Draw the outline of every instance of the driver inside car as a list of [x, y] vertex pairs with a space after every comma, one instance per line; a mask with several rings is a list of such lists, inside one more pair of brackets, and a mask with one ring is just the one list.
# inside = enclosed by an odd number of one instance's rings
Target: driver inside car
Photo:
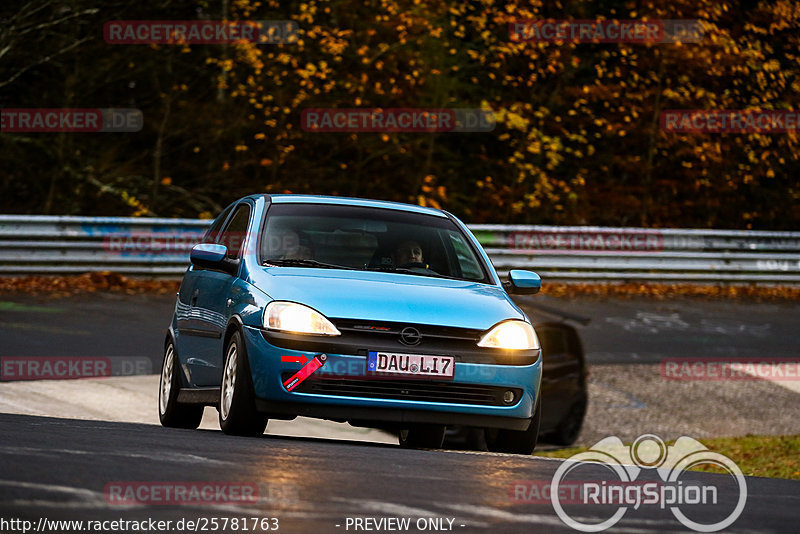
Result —
[[396, 248], [393, 255], [393, 259], [395, 266], [402, 266], [410, 264], [423, 264], [423, 254], [421, 246], [415, 241], [411, 240], [407, 240], [399, 244]]
[[419, 243], [413, 240], [407, 240], [400, 243], [395, 249], [392, 255], [392, 259], [394, 263], [395, 267], [404, 268], [421, 272], [433, 272], [428, 264], [425, 263], [422, 248]]

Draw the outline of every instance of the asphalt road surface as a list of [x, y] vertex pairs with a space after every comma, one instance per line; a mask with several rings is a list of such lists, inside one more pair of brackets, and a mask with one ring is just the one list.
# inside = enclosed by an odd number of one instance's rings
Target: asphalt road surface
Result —
[[[153, 385], [140, 392], [137, 381], [156, 377], [132, 377], [94, 381], [8, 383], [0, 386], [0, 406], [17, 414], [0, 413], [0, 533], [21, 532], [26, 520], [40, 532], [77, 532], [80, 527], [48, 523], [54, 520], [102, 521], [129, 520], [172, 521], [168, 528], [148, 531], [275, 532], [273, 518], [278, 520], [278, 532], [576, 532], [559, 518], [544, 492], [562, 461], [478, 452], [404, 450], [390, 443], [351, 440], [344, 429], [336, 438], [282, 435], [284, 428], [258, 438], [225, 437], [210, 420], [198, 431], [182, 431], [120, 420], [150, 421], [155, 408]], [[797, 433], [796, 389], [762, 381], [735, 383], [668, 383], [659, 377], [656, 364], [665, 357], [797, 357], [800, 306], [793, 304], [758, 304], [687, 300], [663, 301], [531, 298], [519, 300], [536, 321], [558, 320], [552, 309], [591, 318], [589, 326], [579, 327], [590, 365], [590, 410], [582, 440], [585, 445], [612, 434], [629, 441], [647, 430], [668, 439], [675, 433], [698, 437], [747, 433]], [[111, 356], [137, 362], [132, 374], [147, 374], [159, 370], [163, 336], [174, 306], [174, 296], [99, 294], [56, 299], [23, 295], [0, 295], [0, 356]], [[796, 532], [800, 513], [800, 481], [748, 478], [746, 503], [740, 516], [726, 532]], [[629, 508], [610, 532], [687, 531], [668, 508], [644, 505]], [[720, 519], [740, 494], [731, 477], [692, 472], [680, 479], [718, 487], [718, 507], [680, 507], [691, 520], [710, 522]], [[193, 485], [218, 489], [212, 500], [119, 502], [122, 490], [173, 491]], [[570, 516], [591, 524], [610, 517], [617, 508], [607, 505], [566, 503]], [[585, 481], [614, 481], [606, 468], [590, 466], [581, 475]], [[80, 531], [127, 532], [134, 527], [108, 523], [101, 531], [84, 522]], [[239, 489], [254, 498], [231, 503], [230, 492]], [[636, 480], [660, 481], [650, 469]], [[98, 416], [87, 415], [86, 403], [97, 408]], [[118, 399], [126, 399], [123, 406], [102, 406]], [[106, 416], [115, 408], [125, 416]]]
[[[10, 415], [0, 415], [0, 466], [0, 517], [51, 525], [53, 520], [110, 521], [115, 519], [177, 521], [246, 518], [278, 518], [278, 532], [340, 533], [349, 532], [575, 532], [557, 517], [550, 502], [525, 502], [532, 494], [516, 492], [515, 487], [549, 482], [562, 461], [500, 454], [407, 450], [392, 445], [281, 437], [239, 438], [226, 436], [217, 431], [176, 430], [147, 425]], [[728, 532], [795, 532], [800, 508], [800, 482], [748, 477], [746, 507]], [[686, 531], [669, 510], [646, 504], [628, 511], [611, 532], [653, 532]], [[228, 492], [215, 492], [209, 501], [164, 505], [165, 488], [188, 483], [229, 483]], [[718, 503], [736, 503], [739, 489], [728, 475], [686, 473], [684, 479], [718, 487]], [[570, 516], [587, 523], [609, 518], [616, 507], [593, 505], [564, 505]], [[706, 507], [684, 507], [680, 509], [692, 520], [709, 522], [719, 519]], [[365, 530], [388, 518], [409, 519], [409, 527], [397, 530], [386, 528]], [[120, 504], [120, 499], [134, 483], [146, 483], [147, 494], [137, 490], [138, 503]], [[601, 467], [586, 467], [585, 480], [609, 480], [609, 472]], [[233, 486], [251, 488], [247, 501], [231, 504]], [[357, 529], [355, 519], [370, 520]], [[656, 480], [652, 474], [637, 479]], [[152, 488], [162, 488], [160, 497]]]
[[[666, 357], [800, 357], [800, 335], [796, 326], [800, 323], [800, 306], [796, 303], [771, 304], [685, 299], [658, 301], [643, 299], [560, 299], [536, 296], [519, 298], [518, 302], [536, 322], [559, 319], [535, 306], [542, 305], [591, 319], [589, 326], [579, 326], [589, 364], [632, 363], [656, 363]], [[164, 335], [174, 309], [175, 297], [171, 295], [152, 296], [99, 293], [92, 295], [51, 299], [45, 296], [0, 295], [0, 356], [96, 356], [143, 357], [149, 359], [152, 372], [160, 370]]]
[[535, 296], [517, 298], [518, 303], [536, 320], [546, 320], [547, 316], [534, 306], [542, 305], [591, 319], [589, 325], [579, 328], [589, 364], [618, 363], [657, 363], [663, 358], [691, 357], [728, 358], [800, 358], [800, 306], [796, 303], [765, 303], [703, 300], [686, 298], [660, 300], [644, 299], [554, 298]]

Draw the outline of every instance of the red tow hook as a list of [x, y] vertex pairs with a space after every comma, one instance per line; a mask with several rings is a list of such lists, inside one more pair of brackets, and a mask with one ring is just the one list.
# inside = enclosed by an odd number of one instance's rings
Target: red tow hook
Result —
[[287, 391], [291, 391], [320, 368], [323, 366], [327, 359], [327, 355], [321, 354], [314, 357], [297, 372], [283, 383], [287, 390]]

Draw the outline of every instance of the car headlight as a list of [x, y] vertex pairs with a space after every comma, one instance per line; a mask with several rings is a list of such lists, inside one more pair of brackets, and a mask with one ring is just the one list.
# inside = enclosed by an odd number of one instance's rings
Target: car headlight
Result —
[[273, 330], [279, 330], [293, 333], [335, 336], [341, 335], [337, 328], [324, 316], [310, 307], [298, 303], [274, 301], [267, 306], [264, 316], [264, 327]]
[[521, 320], [508, 320], [497, 325], [493, 328], [479, 341], [478, 346], [485, 347], [515, 350], [528, 350], [540, 348], [539, 341], [534, 329], [531, 324]]

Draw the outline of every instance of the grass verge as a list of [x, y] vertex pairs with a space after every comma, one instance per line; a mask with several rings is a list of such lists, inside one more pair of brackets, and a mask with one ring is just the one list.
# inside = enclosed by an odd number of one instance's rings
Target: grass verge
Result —
[[[800, 435], [778, 436], [760, 436], [748, 435], [743, 437], [699, 439], [710, 450], [727, 456], [735, 462], [746, 476], [754, 476], [800, 480]], [[587, 451], [586, 447], [577, 447], [552, 451], [534, 452], [536, 456], [559, 458], [568, 458], [577, 453]], [[718, 473], [726, 473], [718, 467], [708, 465], [701, 465], [691, 470]], [[673, 442], [667, 442], [670, 446]]]

